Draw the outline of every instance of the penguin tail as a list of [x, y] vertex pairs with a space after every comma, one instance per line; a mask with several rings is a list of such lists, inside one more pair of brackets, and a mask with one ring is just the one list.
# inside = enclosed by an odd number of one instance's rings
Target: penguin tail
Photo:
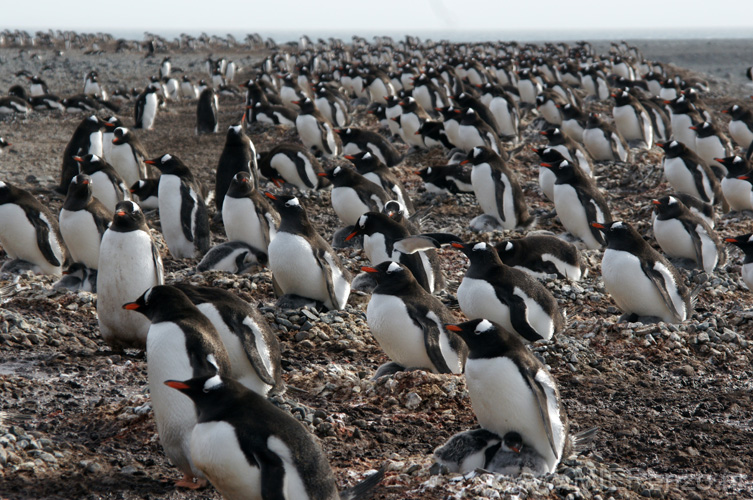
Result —
[[375, 473], [367, 477], [356, 485], [341, 492], [340, 498], [343, 500], [367, 500], [373, 496], [373, 491], [383, 479], [388, 466], [385, 464]]
[[582, 431], [573, 435], [572, 436], [573, 451], [577, 454], [584, 452], [591, 443], [593, 442], [598, 431], [598, 427], [594, 427], [589, 429]]

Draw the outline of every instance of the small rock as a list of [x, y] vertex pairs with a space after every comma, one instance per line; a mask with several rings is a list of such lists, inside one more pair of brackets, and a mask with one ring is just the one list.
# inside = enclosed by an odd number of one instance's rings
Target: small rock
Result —
[[418, 407], [423, 399], [415, 392], [409, 392], [405, 398], [405, 407], [409, 409], [414, 409]]

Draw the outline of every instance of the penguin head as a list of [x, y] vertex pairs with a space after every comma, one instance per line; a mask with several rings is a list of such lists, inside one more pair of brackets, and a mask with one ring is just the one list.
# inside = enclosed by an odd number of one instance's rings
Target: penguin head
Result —
[[753, 262], [753, 233], [749, 233], [734, 237], [725, 238], [725, 242], [733, 244], [737, 246], [743, 250], [746, 256], [745, 263]]
[[353, 168], [341, 166], [337, 166], [319, 173], [317, 175], [325, 178], [332, 182], [333, 186], [338, 187], [351, 185], [360, 175]]
[[617, 106], [623, 106], [628, 104], [631, 100], [631, 95], [626, 90], [620, 90], [622, 91], [617, 91], [609, 95], [614, 98]]
[[131, 200], [124, 200], [117, 203], [115, 209], [113, 216], [113, 221], [110, 228], [116, 231], [125, 232], [140, 229], [148, 231], [145, 217], [138, 204]]
[[561, 131], [558, 127], [554, 127], [539, 132], [540, 134], [545, 136], [551, 143], [556, 143], [564, 137]]
[[500, 259], [503, 263], [506, 262], [506, 259], [510, 259], [517, 254], [520, 247], [514, 240], [506, 240], [508, 241], [503, 241], [495, 245], [494, 247]]
[[78, 174], [72, 178], [71, 182], [68, 189], [67, 198], [85, 198], [87, 199], [92, 196], [91, 177], [85, 174]]
[[229, 126], [226, 136], [226, 140], [228, 144], [236, 144], [248, 140], [242, 125], [233, 125]]
[[745, 158], [737, 155], [721, 158], [714, 158], [715, 161], [723, 165], [728, 169], [727, 178], [739, 178], [746, 179], [748, 178], [749, 164]]
[[273, 194], [269, 192], [264, 192], [265, 196], [271, 200], [274, 206], [281, 215], [300, 213], [306, 214], [304, 208], [297, 197], [290, 195]]
[[382, 163], [380, 159], [370, 152], [366, 151], [363, 151], [356, 154], [350, 155], [345, 155], [344, 158], [350, 161], [362, 175], [366, 173], [371, 172], [378, 168]]
[[587, 129], [599, 128], [602, 126], [603, 122], [601, 118], [599, 113], [591, 112], [593, 113], [589, 113], [588, 118], [586, 124]]
[[567, 160], [563, 158], [559, 161], [553, 162], [544, 162], [540, 163], [540, 166], [548, 169], [554, 173], [558, 180], [562, 180], [566, 182], [576, 177], [580, 173], [580, 169], [575, 167]]
[[664, 150], [666, 156], [670, 158], [681, 156], [686, 150], [685, 145], [681, 142], [674, 140], [663, 143], [654, 143], [658, 146]]
[[183, 381], [173, 380], [166, 380], [164, 384], [179, 391], [190, 398], [196, 406], [198, 421], [221, 420], [223, 415], [242, 398], [248, 398], [250, 394], [256, 394], [234, 380], [223, 377], [216, 371], [207, 370], [203, 375]]
[[493, 263], [502, 264], [497, 253], [494, 249], [494, 247], [484, 242], [470, 243], [451, 242], [451, 246], [462, 251], [469, 259], [472, 265], [477, 264], [483, 265]]
[[622, 221], [600, 223], [596, 222], [590, 222], [591, 227], [595, 228], [603, 233], [609, 248], [618, 250], [622, 249], [630, 251], [634, 250], [637, 245], [643, 246], [647, 244], [640, 235], [629, 223]]
[[144, 315], [154, 323], [165, 321], [169, 318], [184, 317], [186, 309], [198, 311], [186, 294], [181, 290], [173, 286], [167, 285], [158, 285], [150, 288], [145, 291], [133, 302], [123, 304], [122, 308], [126, 310], [136, 311]]
[[490, 163], [497, 161], [502, 161], [498, 154], [493, 151], [492, 149], [485, 146], [476, 146], [469, 151], [467, 158], [459, 163], [462, 165], [470, 164], [474, 166], [480, 165], [486, 163]]
[[532, 147], [532, 149], [540, 158], [543, 162], [552, 163], [557, 163], [565, 159], [559, 150], [549, 147], [544, 147], [540, 148]]
[[117, 127], [113, 132], [113, 136], [112, 143], [116, 145], [123, 144], [130, 142], [132, 136], [127, 128], [123, 127]]
[[226, 195], [232, 198], [242, 198], [248, 196], [255, 188], [252, 176], [248, 172], [243, 171], [236, 173], [232, 179]]
[[662, 219], [675, 218], [689, 211], [680, 200], [673, 196], [665, 196], [661, 198], [652, 200], [652, 205], [657, 213]]
[[371, 274], [378, 284], [376, 293], [379, 293], [379, 288], [383, 291], [400, 290], [407, 288], [412, 283], [417, 283], [410, 270], [402, 264], [390, 261], [385, 261], [373, 267], [361, 267], [362, 271]]
[[503, 355], [513, 349], [526, 349], [518, 336], [507, 331], [500, 325], [485, 319], [475, 319], [459, 324], [449, 324], [444, 326], [446, 330], [457, 335], [468, 345], [469, 351], [469, 358], [474, 358], [495, 357]]
[[146, 164], [156, 166], [162, 174], [171, 175], [183, 175], [188, 171], [188, 167], [176, 156], [169, 154], [165, 154], [161, 156], [153, 159], [143, 161]]
[[300, 109], [301, 114], [313, 114], [316, 110], [315, 105], [311, 99], [307, 97], [307, 98], [300, 100], [292, 101], [292, 103], [298, 105]]
[[101, 170], [109, 165], [105, 162], [98, 155], [88, 154], [84, 156], [73, 156], [73, 158], [78, 164], [79, 168], [79, 172], [91, 175], [96, 172]]
[[14, 192], [17, 188], [3, 181], [0, 181], [0, 205], [8, 203], [13, 201], [14, 197]]

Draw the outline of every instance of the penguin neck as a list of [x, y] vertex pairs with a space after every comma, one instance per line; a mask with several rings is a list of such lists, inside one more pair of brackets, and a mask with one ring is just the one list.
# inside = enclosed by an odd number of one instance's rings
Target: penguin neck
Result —
[[68, 195], [62, 208], [69, 211], [77, 211], [85, 209], [93, 199], [93, 197], [90, 189], [69, 189]]
[[288, 233], [301, 235], [305, 237], [310, 238], [318, 234], [314, 229], [304, 211], [299, 214], [287, 214], [285, 215], [281, 214], [281, 221], [277, 232], [288, 232]]
[[507, 274], [509, 267], [502, 262], [497, 255], [490, 255], [486, 256], [481, 256], [471, 259], [469, 268], [466, 273], [465, 277], [473, 279], [486, 279], [492, 276], [502, 276]]
[[392, 279], [388, 279], [380, 282], [374, 290], [372, 294], [377, 294], [399, 296], [416, 296], [427, 293], [412, 276], [406, 276], [400, 278]]

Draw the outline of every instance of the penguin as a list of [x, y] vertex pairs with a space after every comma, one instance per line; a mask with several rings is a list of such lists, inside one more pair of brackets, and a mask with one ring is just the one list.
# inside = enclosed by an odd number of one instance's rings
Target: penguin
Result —
[[745, 158], [737, 155], [720, 158], [715, 158], [715, 161], [723, 165], [727, 171], [727, 174], [721, 182], [722, 193], [731, 210], [741, 211], [744, 210], [753, 210], [753, 172], [751, 172], [750, 164]]
[[338, 166], [317, 175], [325, 177], [332, 183], [331, 201], [334, 211], [345, 226], [354, 226], [361, 215], [370, 211], [381, 212], [386, 204], [391, 198], [380, 186], [368, 180], [352, 168], [342, 166]]
[[429, 77], [426, 73], [422, 73], [413, 79], [413, 88], [411, 95], [417, 101], [420, 106], [430, 114], [436, 116], [435, 108], [443, 107], [449, 104], [446, 90], [436, 85]]
[[359, 153], [345, 155], [344, 158], [350, 161], [355, 166], [357, 171], [367, 179], [383, 188], [385, 192], [398, 201], [404, 207], [407, 216], [416, 211], [407, 190], [403, 184], [391, 170], [375, 155], [370, 152], [363, 152]]
[[241, 241], [229, 241], [212, 247], [204, 256], [197, 266], [197, 272], [203, 272], [211, 270], [240, 274], [247, 272], [253, 267], [257, 265], [265, 266], [268, 262], [267, 253], [253, 247]]
[[590, 156], [596, 161], [616, 161], [627, 162], [631, 161], [630, 151], [626, 141], [614, 127], [601, 119], [599, 113], [590, 113], [583, 135], [583, 143]]
[[451, 246], [460, 250], [470, 259], [470, 265], [457, 291], [458, 303], [466, 316], [473, 319], [487, 317], [501, 324], [506, 330], [515, 334], [525, 343], [550, 340], [553, 335], [561, 333], [565, 326], [565, 319], [558, 306], [556, 301], [547, 288], [528, 273], [503, 264], [494, 248], [490, 245], [482, 242], [474, 244], [452, 243]]
[[489, 109], [497, 124], [501, 139], [512, 142], [515, 146], [520, 140], [520, 117], [518, 108], [516, 103], [500, 85], [485, 84], [482, 88], [482, 93], [481, 100]]
[[362, 267], [362, 271], [372, 274], [378, 285], [373, 291], [366, 312], [367, 322], [372, 333], [382, 349], [392, 361], [379, 367], [373, 379], [406, 369], [421, 369], [435, 373], [462, 374], [468, 350], [459, 338], [445, 329], [444, 325], [452, 321], [453, 315], [443, 303], [420, 286], [408, 269], [397, 262], [383, 262], [373, 267]]
[[264, 194], [272, 200], [275, 207], [280, 214], [281, 220], [275, 239], [270, 242], [268, 254], [270, 267], [278, 295], [293, 296], [286, 298], [294, 301], [300, 298], [321, 304], [329, 310], [345, 308], [350, 291], [350, 274], [330, 246], [313, 227], [300, 201], [295, 196], [275, 195], [268, 192]]
[[176, 259], [199, 258], [205, 254], [209, 248], [210, 242], [209, 222], [207, 209], [199, 185], [190, 169], [175, 155], [165, 154], [160, 157], [145, 161], [146, 164], [156, 166], [161, 172], [159, 183], [158, 198], [161, 229], [171, 255]]
[[403, 141], [414, 149], [423, 150], [426, 146], [420, 134], [416, 134], [423, 122], [429, 120], [429, 115], [418, 102], [412, 97], [407, 97], [399, 102], [399, 112], [397, 116], [392, 117], [392, 120], [399, 125], [399, 134]]
[[582, 261], [580, 253], [574, 245], [552, 235], [530, 235], [522, 238], [504, 240], [496, 244], [495, 247], [500, 259], [505, 265], [525, 271], [537, 278], [544, 278], [548, 275], [553, 274], [572, 281], [578, 281], [585, 276], [587, 269]]
[[29, 192], [6, 182], [0, 181], [0, 245], [8, 256], [13, 260], [6, 262], [0, 270], [6, 272], [18, 261], [29, 262], [34, 273], [61, 276], [63, 267], [68, 259], [68, 252], [61, 235], [57, 220], [47, 208]]
[[296, 111], [281, 105], [275, 105], [265, 102], [258, 102], [246, 108], [250, 111], [248, 121], [250, 123], [256, 122], [274, 125], [280, 125], [284, 127], [295, 127], [295, 123], [298, 115]]
[[229, 375], [231, 370], [229, 356], [220, 336], [212, 323], [191, 301], [184, 292], [173, 286], [162, 285], [150, 287], [134, 301], [123, 304], [122, 309], [132, 314], [139, 313], [151, 323], [146, 341], [147, 375], [150, 397], [160, 442], [167, 458], [185, 475], [174, 483], [176, 487], [198, 489], [206, 486], [206, 478], [194, 462], [192, 455], [191, 434], [197, 423], [197, 414], [191, 401], [166, 386], [164, 382], [174, 377], [181, 380], [215, 374]]
[[691, 150], [695, 149], [696, 132], [691, 128], [694, 124], [703, 122], [704, 118], [690, 101], [688, 96], [682, 94], [671, 100], [665, 100], [663, 104], [668, 105], [671, 124], [673, 134], [672, 139], [682, 143]]
[[129, 189], [133, 199], [134, 195], [143, 209], [159, 209], [159, 203], [158, 195], [159, 185], [159, 178], [149, 178], [136, 181]]
[[507, 134], [503, 132], [490, 108], [479, 99], [467, 92], [461, 92], [454, 97], [453, 99], [459, 107], [473, 109], [477, 116], [493, 130], [498, 137], [502, 137]]
[[475, 147], [481, 147], [485, 146], [491, 148], [497, 155], [505, 155], [506, 153], [494, 131], [480, 118], [472, 108], [468, 108], [462, 116], [457, 132], [458, 135], [456, 145], [461, 149], [468, 152]]
[[301, 110], [295, 122], [298, 133], [302, 143], [307, 147], [324, 156], [330, 158], [338, 156], [342, 153], [342, 144], [338, 136], [334, 131], [333, 127], [316, 109], [312, 100], [307, 98], [304, 100], [294, 102], [300, 106]]
[[517, 72], [518, 79], [517, 86], [521, 103], [529, 107], [535, 106], [538, 94], [542, 92], [543, 88], [539, 80], [535, 78], [535, 76], [530, 68], [524, 68]]
[[383, 479], [384, 469], [378, 471], [351, 488], [338, 493], [335, 477], [319, 444], [304, 426], [290, 414], [280, 409], [259, 394], [250, 390], [231, 378], [205, 375], [187, 380], [166, 380], [166, 385], [183, 393], [184, 400], [195, 403], [197, 423], [191, 435], [190, 443], [193, 461], [225, 499], [268, 498], [283, 500], [311, 499], [356, 500], [370, 497], [370, 491]]
[[470, 170], [458, 164], [425, 167], [419, 171], [414, 171], [414, 174], [420, 176], [428, 193], [447, 194], [470, 193], [474, 192], [471, 179]]
[[753, 234], [750, 233], [725, 239], [726, 242], [736, 245], [743, 251], [745, 256], [742, 264], [741, 274], [743, 281], [749, 290], [753, 291]]
[[444, 444], [434, 450], [433, 455], [435, 462], [430, 471], [437, 469], [442, 472], [457, 473], [465, 474], [480, 469], [485, 469], [487, 464], [501, 448], [502, 440], [496, 433], [481, 428], [456, 433]]
[[288, 73], [281, 77], [281, 84], [279, 92], [283, 105], [295, 110], [300, 110], [301, 104], [300, 102], [309, 97], [307, 93], [300, 87], [295, 76], [289, 73]]
[[654, 235], [663, 252], [669, 257], [693, 260], [697, 266], [707, 273], [711, 273], [717, 266], [721, 266], [725, 263], [726, 255], [721, 241], [708, 224], [699, 217], [691, 213], [683, 203], [673, 196], [666, 196], [652, 202], [657, 215], [653, 222]]
[[707, 203], [716, 204], [720, 203], [723, 197], [720, 183], [707, 164], [686, 145], [674, 140], [667, 143], [657, 143], [657, 145], [664, 150], [665, 154], [662, 160], [662, 166], [667, 180], [675, 191], [693, 196]]
[[691, 295], [682, 281], [681, 275], [667, 259], [651, 247], [630, 224], [620, 221], [603, 223], [593, 222], [593, 226], [605, 234], [607, 246], [602, 258], [602, 277], [605, 287], [618, 307], [625, 313], [620, 321], [663, 321], [669, 323], [680, 323], [689, 318], [692, 312]]
[[384, 164], [388, 167], [393, 167], [399, 164], [403, 158], [394, 147], [379, 134], [365, 129], [349, 128], [336, 130], [343, 144], [343, 155], [355, 155], [368, 152], [374, 155]]
[[34, 75], [34, 76], [29, 77], [30, 85], [30, 96], [38, 96], [50, 94], [49, 89], [46, 83], [43, 79], [38, 76]]
[[555, 127], [538, 132], [547, 138], [548, 142], [548, 147], [559, 151], [565, 159], [579, 166], [582, 171], [589, 177], [593, 177], [594, 171], [591, 155], [581, 144], [576, 142], [564, 134], [561, 129]]
[[653, 123], [648, 113], [639, 100], [632, 95], [627, 91], [623, 90], [610, 95], [615, 99], [615, 105], [612, 111], [615, 128], [631, 147], [635, 147], [643, 149], [650, 149], [653, 145]]
[[421, 135], [423, 142], [428, 149], [444, 147], [451, 150], [454, 146], [447, 137], [444, 127], [444, 122], [436, 121], [424, 121], [419, 127], [415, 135]]
[[169, 56], [165, 56], [160, 64], [159, 75], [162, 78], [170, 76], [172, 69], [172, 64]]
[[181, 81], [180, 88], [180, 92], [181, 96], [185, 99], [198, 99], [199, 93], [197, 88], [191, 81], [188, 75], [183, 75]]
[[12, 114], [20, 114], [25, 115], [32, 111], [32, 107], [26, 100], [13, 96], [7, 96], [3, 97], [0, 97], [0, 116]]
[[753, 141], [753, 112], [749, 109], [734, 103], [730, 108], [722, 110], [722, 113], [728, 114], [731, 119], [728, 126], [729, 133], [735, 143], [740, 147], [747, 148]]
[[708, 224], [713, 230], [715, 227], [715, 216], [714, 207], [710, 204], [690, 195], [682, 193], [671, 193], [671, 195], [682, 202], [693, 214], [698, 216]]
[[340, 127], [345, 127], [349, 121], [350, 106], [346, 97], [338, 91], [323, 84], [317, 86], [315, 94], [314, 103], [316, 107], [325, 119], [330, 122], [333, 126]]
[[101, 336], [114, 349], [121, 351], [125, 348], [145, 349], [150, 322], [143, 316], [121, 308], [123, 304], [132, 300], [147, 289], [164, 283], [162, 260], [140, 207], [134, 201], [123, 201], [118, 203], [112, 222], [102, 237], [97, 279], [97, 313]]
[[[498, 228], [507, 229], [524, 228], [529, 227], [535, 223], [535, 218], [531, 216], [516, 175], [509, 168], [501, 157], [491, 149], [487, 147], [474, 147], [461, 165], [472, 164], [471, 180], [477, 200], [484, 214], [493, 219], [493, 224]], [[478, 228], [477, 224], [483, 216], [472, 219], [470, 224], [472, 229]]]
[[79, 156], [72, 157], [79, 165], [80, 172], [91, 177], [92, 182], [91, 187], [93, 195], [96, 198], [110, 211], [114, 211], [117, 202], [130, 199], [130, 192], [121, 176], [116, 172], [114, 168], [97, 155], [90, 154], [83, 157]]
[[176, 283], [174, 287], [183, 292], [213, 324], [226, 348], [229, 357], [230, 369], [228, 375], [250, 389], [264, 396], [271, 392], [278, 394], [284, 390], [284, 384], [281, 375], [281, 355], [279, 342], [263, 315], [258, 309], [229, 291], [209, 286], [197, 286], [186, 283]]
[[545, 367], [517, 336], [498, 324], [483, 318], [455, 325], [447, 325], [447, 329], [454, 332], [468, 345], [469, 351], [465, 374], [466, 381], [474, 413], [481, 427], [502, 436], [514, 431], [520, 435], [522, 444], [529, 446], [545, 460], [547, 474], [554, 472], [559, 462], [569, 454], [569, 426], [565, 412], [561, 408], [559, 391], [555, 381]]
[[550, 89], [544, 89], [536, 98], [536, 109], [549, 126], [561, 126], [563, 119], [561, 108], [568, 102], [564, 97], [554, 90]]
[[605, 242], [600, 232], [595, 230], [590, 224], [594, 222], [611, 222], [612, 218], [608, 203], [592, 180], [566, 160], [562, 160], [558, 163], [541, 163], [541, 166], [550, 169], [555, 175], [557, 179], [553, 188], [553, 200], [558, 217], [563, 226], [569, 233], [583, 241], [587, 248], [594, 249], [602, 247]]
[[608, 99], [610, 95], [609, 85], [602, 69], [596, 64], [592, 64], [581, 69], [581, 85], [589, 97], [599, 101], [604, 101]]
[[96, 287], [97, 273], [96, 269], [91, 269], [80, 262], [74, 262], [64, 271], [61, 279], [53, 284], [53, 289], [57, 290], [64, 289], [75, 291], [83, 291], [92, 293], [96, 293]]
[[[539, 185], [544, 195], [548, 200], [553, 201], [554, 197], [554, 185], [556, 181], [556, 175], [549, 169], [545, 167], [539, 167]], [[566, 159], [562, 154], [560, 149], [555, 149], [551, 147], [541, 148], [532, 147], [532, 150], [538, 155], [542, 162], [554, 164]]]
[[91, 186], [91, 178], [85, 174], [79, 174], [73, 178], [67, 196], [59, 214], [59, 226], [62, 237], [66, 244], [73, 262], [84, 264], [87, 268], [97, 270], [98, 264], [101, 240], [112, 218], [112, 214], [93, 194]]
[[7, 149], [5, 148], [9, 148], [13, 145], [10, 143], [4, 138], [0, 136], [0, 154], [1, 154]]
[[[385, 97], [385, 110], [384, 108], [385, 117], [390, 133], [389, 135], [394, 138], [402, 138], [401, 127], [398, 120], [402, 113], [401, 98], [395, 95]], [[428, 113], [425, 118], [428, 119]]]
[[270, 202], [259, 190], [254, 188], [250, 175], [246, 172], [238, 172], [234, 177], [228, 190], [222, 210], [222, 217], [225, 231], [229, 241], [241, 241], [263, 252], [267, 252], [270, 241], [274, 239], [280, 218]]
[[259, 177], [256, 148], [253, 143], [243, 130], [242, 126], [236, 125], [228, 128], [225, 144], [219, 159], [215, 177], [215, 200], [216, 210], [218, 214], [222, 213], [223, 202], [227, 191], [234, 176], [239, 172], [246, 172], [252, 176], [254, 187], [258, 189]]
[[726, 166], [716, 161], [715, 158], [722, 158], [732, 155], [732, 147], [727, 137], [708, 121], [704, 121], [703, 123], [694, 125], [691, 128], [696, 132], [695, 147], [696, 154], [715, 172], [722, 171], [726, 176]]
[[79, 167], [77, 162], [72, 158], [75, 156], [84, 156], [88, 154], [96, 155], [102, 157], [103, 153], [102, 136], [102, 129], [106, 126], [104, 122], [95, 115], [91, 115], [80, 122], [64, 150], [61, 172], [61, 180], [59, 185], [55, 190], [65, 195], [73, 177], [79, 173]]
[[567, 103], [560, 108], [562, 113], [562, 123], [560, 126], [561, 131], [569, 138], [578, 143], [582, 142], [583, 131], [584, 131], [587, 119], [587, 115], [579, 108], [569, 103]]
[[150, 85], [145, 88], [139, 95], [136, 100], [134, 107], [134, 129], [140, 129], [151, 130], [153, 129], [158, 107], [158, 99], [155, 88]]
[[300, 191], [306, 191], [314, 189], [320, 189], [330, 184], [326, 178], [317, 175], [324, 172], [318, 160], [312, 155], [308, 149], [298, 144], [285, 142], [277, 145], [271, 150], [267, 152], [259, 152], [258, 157], [258, 165], [260, 173], [273, 182], [281, 180], [296, 187]]
[[94, 96], [104, 100], [108, 99], [107, 93], [102, 87], [99, 82], [99, 77], [97, 71], [90, 71], [87, 75], [85, 79], [84, 87], [83, 92], [85, 95]]
[[148, 169], [144, 162], [149, 156], [144, 147], [135, 134], [125, 127], [119, 127], [114, 130], [111, 142], [110, 159], [107, 160], [123, 179], [128, 186], [131, 186], [138, 181], [148, 177]]
[[218, 116], [219, 109], [217, 93], [211, 88], [207, 88], [200, 93], [197, 105], [197, 119], [196, 134], [200, 135], [204, 134], [215, 133], [219, 131]]
[[113, 115], [105, 121], [106, 125], [102, 133], [102, 156], [108, 163], [112, 164], [112, 152], [114, 135], [114, 131], [118, 128], [124, 126], [118, 117]]

